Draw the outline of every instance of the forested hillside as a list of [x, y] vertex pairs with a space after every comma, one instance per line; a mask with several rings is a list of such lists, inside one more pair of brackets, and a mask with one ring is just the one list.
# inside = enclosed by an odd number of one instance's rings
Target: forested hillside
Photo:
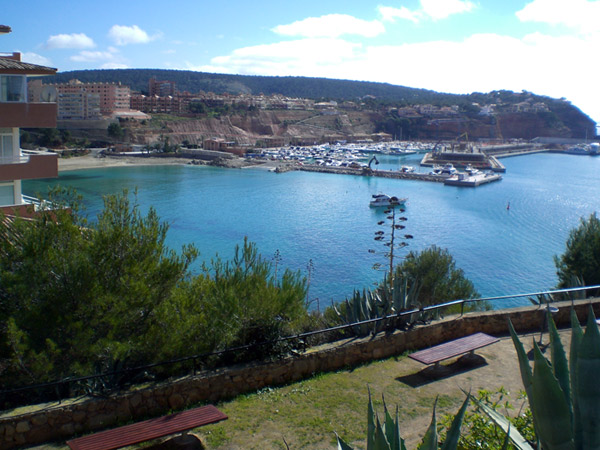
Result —
[[118, 82], [130, 86], [132, 90], [144, 92], [148, 90], [148, 82], [150, 78], [174, 81], [180, 91], [188, 91], [192, 93], [205, 92], [240, 94], [280, 94], [291, 97], [318, 99], [324, 98], [335, 99], [354, 99], [371, 96], [392, 101], [405, 101], [409, 103], [424, 103], [439, 102], [456, 103], [462, 97], [451, 94], [441, 94], [434, 91], [397, 86], [385, 83], [363, 82], [322, 78], [250, 76], [206, 73], [190, 71], [149, 69], [117, 69], [113, 70], [94, 70], [63, 72], [51, 77], [44, 78], [45, 83], [57, 82], [62, 83], [75, 79], [85, 82]]

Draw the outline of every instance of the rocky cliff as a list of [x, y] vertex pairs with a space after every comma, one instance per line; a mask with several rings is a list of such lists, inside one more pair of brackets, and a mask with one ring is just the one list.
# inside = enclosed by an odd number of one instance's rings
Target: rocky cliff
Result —
[[389, 113], [377, 111], [309, 110], [264, 110], [223, 116], [219, 117], [176, 118], [155, 120], [145, 126], [127, 122], [124, 126], [127, 131], [127, 141], [137, 144], [152, 144], [168, 136], [170, 144], [200, 144], [206, 138], [219, 138], [242, 145], [254, 145], [266, 138], [280, 138], [286, 143], [325, 142], [338, 139], [358, 140], [375, 133], [385, 132], [397, 138], [421, 140], [451, 140], [465, 134], [470, 139], [531, 139], [542, 136], [567, 138], [580, 137], [589, 126], [585, 121], [572, 117], [567, 121], [552, 113], [510, 112], [486, 116], [459, 114], [449, 117], [432, 117], [422, 114], [406, 117], [392, 117]]

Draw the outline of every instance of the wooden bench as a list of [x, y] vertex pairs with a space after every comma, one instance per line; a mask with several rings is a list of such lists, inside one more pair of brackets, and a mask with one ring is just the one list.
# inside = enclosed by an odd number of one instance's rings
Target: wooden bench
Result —
[[409, 357], [424, 364], [428, 365], [433, 364], [437, 367], [441, 361], [467, 353], [474, 354], [475, 350], [492, 344], [500, 340], [497, 338], [480, 332], [464, 337], [460, 338], [409, 354]]
[[187, 431], [194, 428], [224, 420], [228, 417], [212, 405], [208, 405], [161, 417], [152, 419], [96, 433], [67, 441], [67, 445], [73, 450], [111, 450], [151, 440], [173, 434]]

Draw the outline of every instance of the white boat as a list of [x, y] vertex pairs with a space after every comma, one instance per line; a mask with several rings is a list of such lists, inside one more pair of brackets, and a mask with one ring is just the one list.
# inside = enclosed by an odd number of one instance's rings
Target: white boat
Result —
[[441, 170], [441, 174], [454, 175], [457, 173], [457, 169], [454, 167], [452, 163], [445, 163]]
[[465, 171], [469, 176], [473, 176], [482, 173], [479, 169], [475, 168], [470, 164], [466, 164], [468, 165], [465, 167]]
[[373, 194], [369, 206], [373, 207], [388, 206], [404, 206], [408, 198], [399, 198], [395, 196], [391, 196], [384, 194]]
[[443, 177], [447, 177], [455, 175], [458, 172], [456, 168], [450, 163], [448, 163], [443, 166], [435, 165], [433, 169], [430, 173], [430, 175], [438, 176]]
[[411, 173], [415, 172], [415, 168], [412, 166], [403, 165], [400, 169], [400, 172], [405, 173]]
[[573, 146], [564, 151], [565, 153], [570, 154], [595, 156], [599, 154], [599, 143], [593, 143], [591, 144], [582, 144]]

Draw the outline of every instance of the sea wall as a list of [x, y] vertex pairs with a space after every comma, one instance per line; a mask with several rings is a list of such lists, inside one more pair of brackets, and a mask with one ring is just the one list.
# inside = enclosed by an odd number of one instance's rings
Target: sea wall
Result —
[[[539, 331], [545, 310], [532, 306], [454, 316], [406, 331], [358, 340], [349, 340], [327, 345], [304, 354], [274, 362], [232, 367], [182, 378], [165, 383], [134, 390], [107, 398], [89, 398], [50, 407], [25, 414], [7, 416], [6, 412], [0, 418], [0, 448], [7, 449], [53, 441], [62, 441], [76, 435], [114, 426], [126, 422], [164, 414], [199, 403], [214, 402], [257, 390], [266, 386], [281, 385], [309, 377], [315, 373], [333, 371], [371, 361], [399, 355], [407, 351], [423, 348], [480, 331], [499, 336], [509, 334], [507, 325], [509, 318], [518, 332]], [[585, 323], [590, 304], [593, 305], [596, 316], [600, 315], [600, 299], [577, 301], [573, 305], [581, 322]], [[559, 326], [570, 326], [571, 302], [553, 303], [559, 310], [554, 317]]]

